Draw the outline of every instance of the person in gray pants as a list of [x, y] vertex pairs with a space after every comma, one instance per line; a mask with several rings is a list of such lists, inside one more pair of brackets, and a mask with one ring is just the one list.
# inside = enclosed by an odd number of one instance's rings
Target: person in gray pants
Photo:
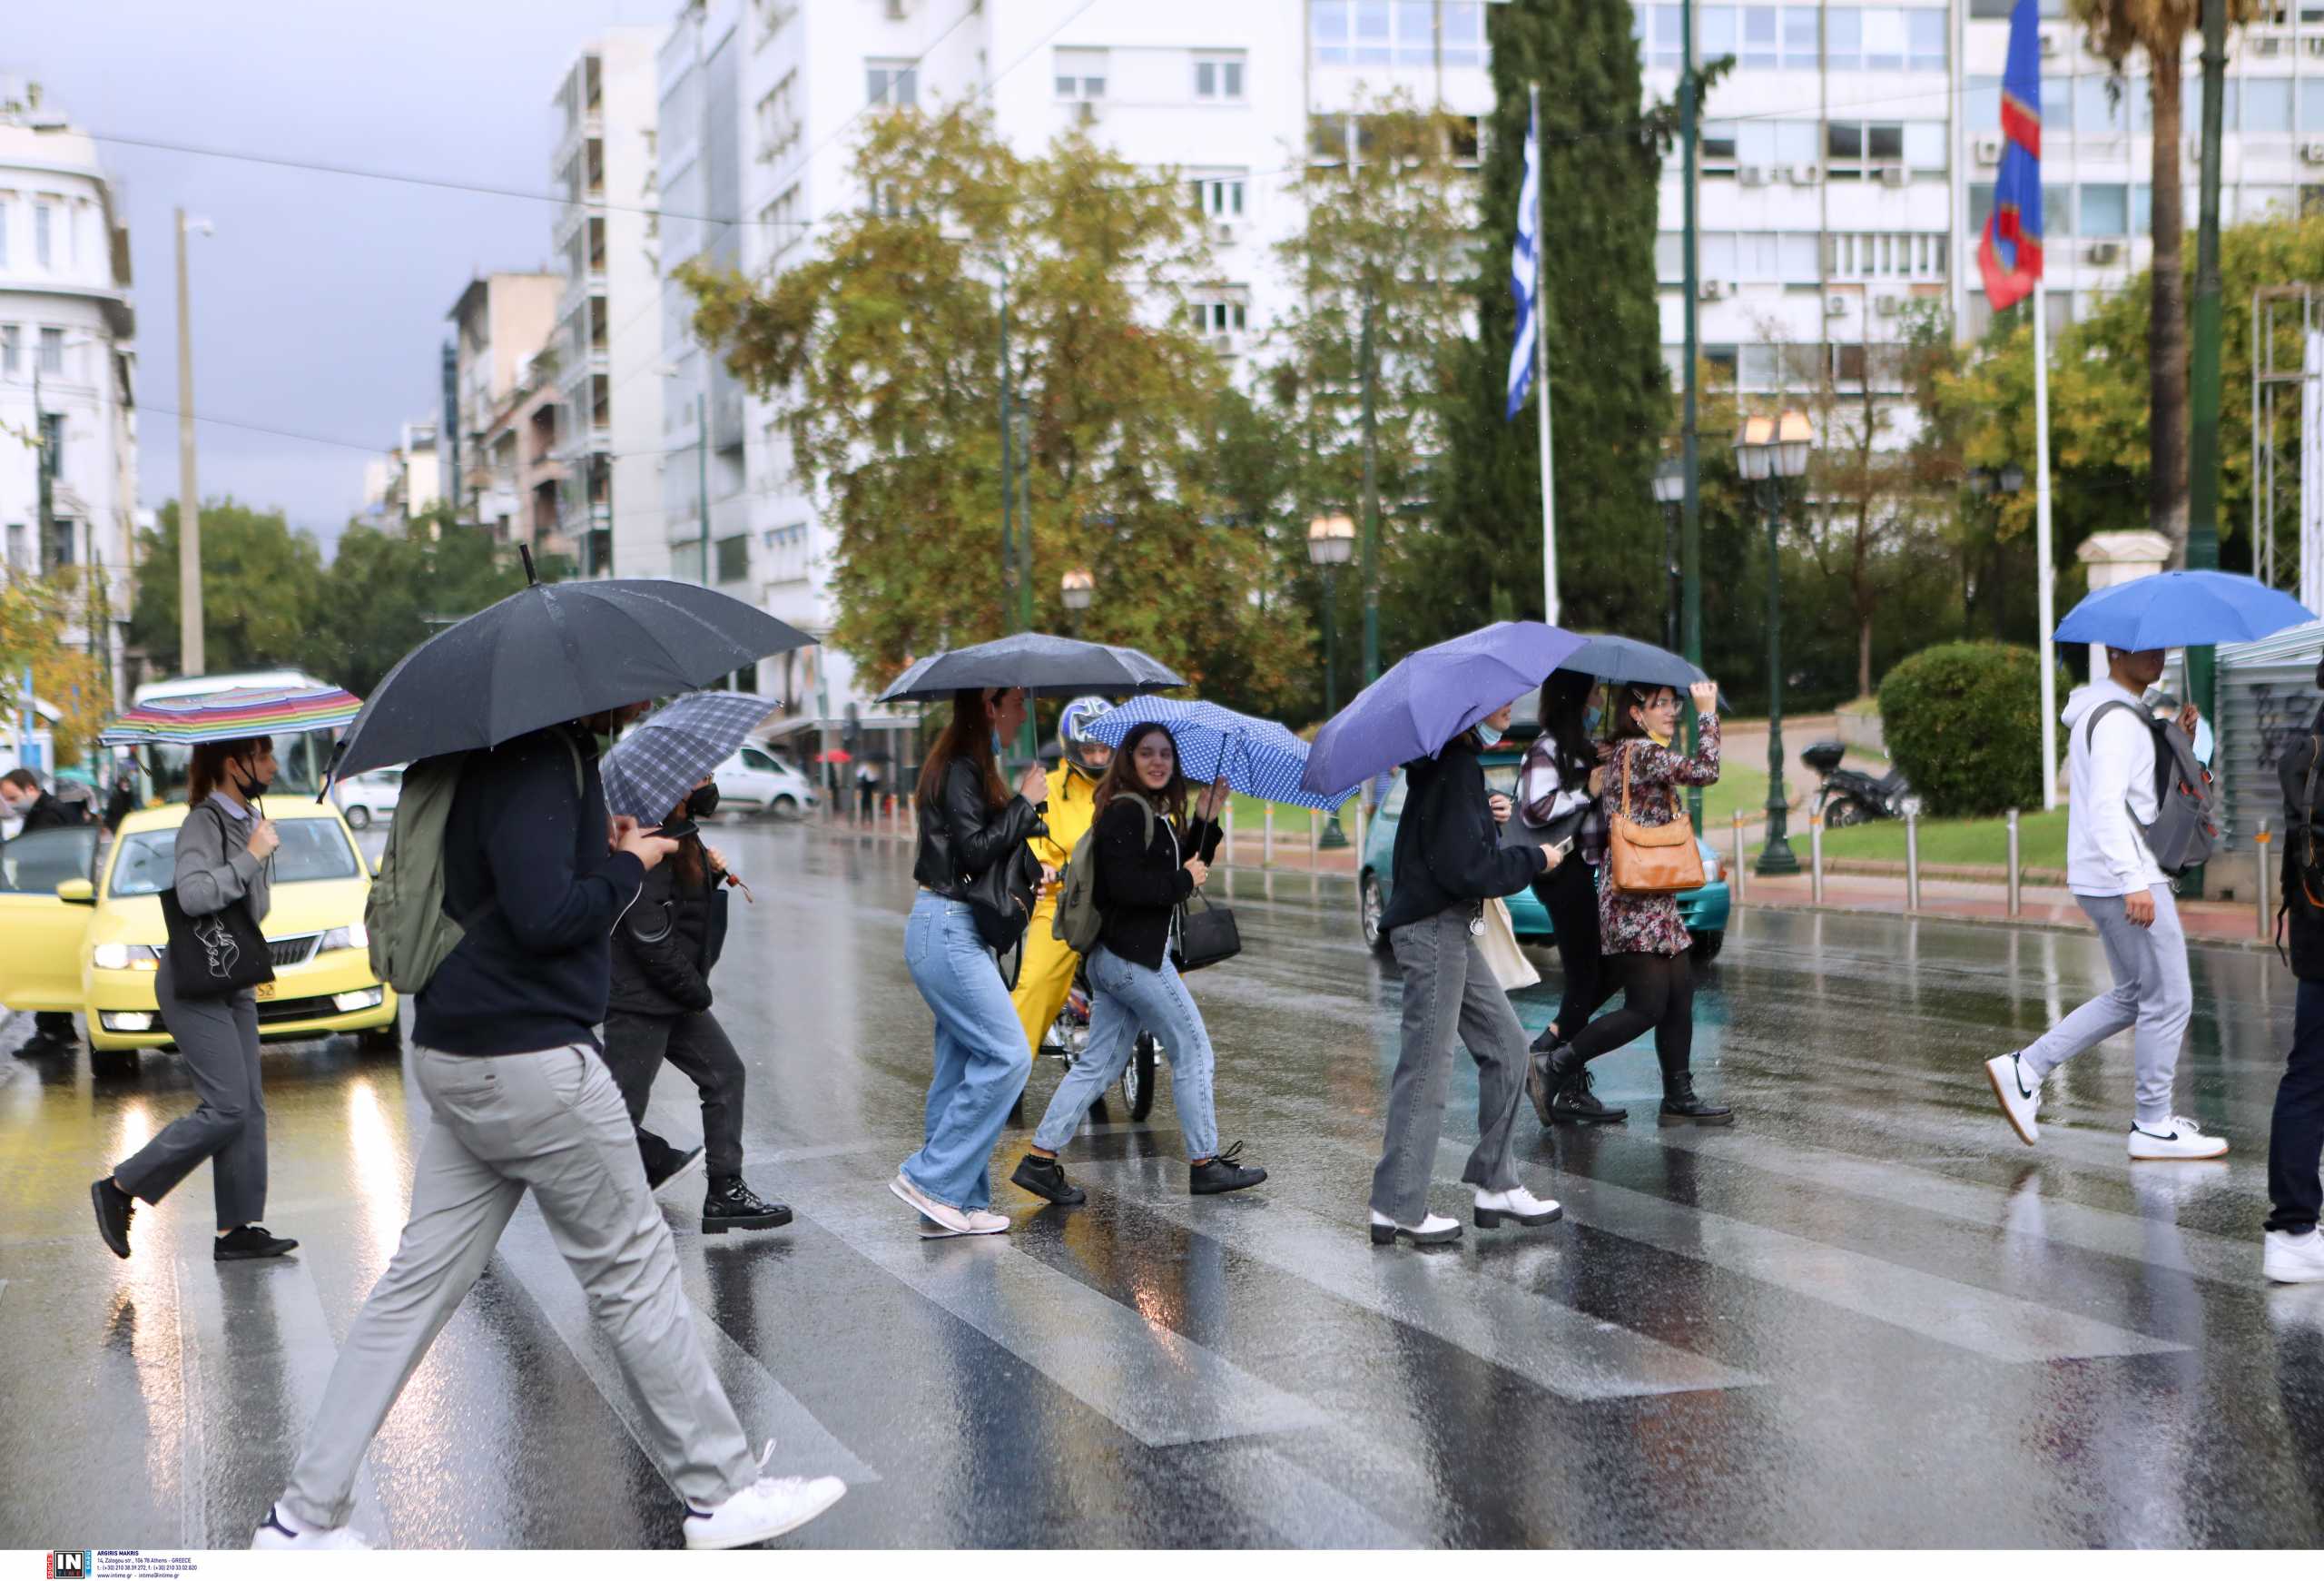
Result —
[[[204, 1160], [212, 1161], [218, 1230], [212, 1255], [220, 1262], [276, 1257], [295, 1249], [296, 1240], [271, 1236], [261, 1224], [267, 1194], [267, 1149], [255, 998], [248, 989], [217, 999], [182, 999], [176, 993], [171, 961], [163, 959], [154, 979], [159, 1009], [199, 1097], [196, 1110], [172, 1122], [91, 1189], [101, 1239], [120, 1258], [130, 1256], [129, 1232], [136, 1198], [155, 1205]], [[190, 809], [174, 842], [173, 884], [178, 903], [190, 918], [213, 915], [241, 900], [255, 924], [263, 921], [271, 905], [271, 856], [279, 843], [274, 826], [252, 803], [267, 790], [276, 766], [271, 737], [199, 745], [193, 753], [189, 783]]]

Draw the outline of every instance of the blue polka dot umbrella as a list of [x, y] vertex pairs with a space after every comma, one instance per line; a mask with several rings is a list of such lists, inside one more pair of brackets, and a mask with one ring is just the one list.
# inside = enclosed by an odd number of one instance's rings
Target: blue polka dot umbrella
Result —
[[1232, 790], [1263, 800], [1325, 810], [1337, 808], [1354, 794], [1354, 787], [1328, 795], [1307, 790], [1301, 784], [1311, 748], [1280, 723], [1246, 715], [1206, 702], [1141, 696], [1108, 711], [1087, 726], [1089, 736], [1117, 749], [1135, 726], [1150, 721], [1167, 726], [1173, 737], [1184, 774], [1192, 784], [1206, 785], [1224, 776]]

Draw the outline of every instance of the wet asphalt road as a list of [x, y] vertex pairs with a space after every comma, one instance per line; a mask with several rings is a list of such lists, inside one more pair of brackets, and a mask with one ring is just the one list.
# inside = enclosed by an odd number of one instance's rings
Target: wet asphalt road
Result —
[[[1247, 941], [1244, 956], [1192, 981], [1219, 1050], [1219, 1129], [1274, 1177], [1245, 1196], [1190, 1200], [1167, 1084], [1150, 1123], [1093, 1125], [1066, 1155], [1091, 1203], [1068, 1211], [999, 1185], [1008, 1237], [925, 1244], [883, 1185], [916, 1141], [931, 1023], [900, 961], [911, 887], [903, 847], [761, 825], [719, 832], [760, 902], [736, 910], [718, 1010], [752, 1065], [746, 1134], [753, 1184], [800, 1210], [786, 1231], [700, 1237], [697, 1180], [663, 1194], [715, 1365], [754, 1438], [776, 1438], [775, 1469], [840, 1472], [852, 1493], [789, 1546], [2314, 1545], [2324, 1516], [2324, 1289], [2271, 1291], [2258, 1279], [2267, 1121], [2293, 991], [2271, 956], [2201, 951], [2179, 1105], [2236, 1145], [2215, 1164], [2126, 1164], [2129, 1047], [2098, 1049], [2053, 1078], [2040, 1151], [2024, 1149], [1996, 1114], [1980, 1068], [2103, 982], [2091, 940], [1936, 923], [1744, 913], [1699, 1000], [1698, 1081], [1740, 1113], [1731, 1131], [1658, 1129], [1649, 1044], [1601, 1062], [1600, 1095], [1638, 1106], [1627, 1128], [1542, 1134], [1525, 1112], [1520, 1162], [1568, 1218], [1548, 1230], [1475, 1231], [1452, 1251], [1374, 1250], [1362, 1226], [1394, 1045], [1399, 984], [1358, 943], [1344, 881], [1223, 874]], [[271, 1228], [305, 1244], [277, 1265], [213, 1265], [207, 1171], [138, 1222], [135, 1258], [117, 1263], [91, 1229], [86, 1182], [193, 1101], [171, 1058], [149, 1056], [136, 1080], [94, 1084], [84, 1059], [0, 1062], [0, 1546], [239, 1546], [279, 1488], [351, 1315], [395, 1245], [423, 1113], [399, 1068], [335, 1043], [270, 1048]], [[625, 1423], [631, 1408], [531, 1205], [389, 1418], [361, 1483], [357, 1524], [398, 1546], [669, 1546], [681, 1512]], [[1474, 1081], [1460, 1060], [1434, 1206], [1467, 1217], [1457, 1172], [1473, 1128]], [[699, 1133], [683, 1079], [665, 1071], [653, 1109], [665, 1135]], [[1530, 1028], [1551, 1013], [1555, 970], [1518, 1003]], [[1063, 1067], [1042, 1061], [1028, 1092], [1035, 1118]], [[1028, 1131], [1005, 1132], [994, 1165], [1004, 1178]]]

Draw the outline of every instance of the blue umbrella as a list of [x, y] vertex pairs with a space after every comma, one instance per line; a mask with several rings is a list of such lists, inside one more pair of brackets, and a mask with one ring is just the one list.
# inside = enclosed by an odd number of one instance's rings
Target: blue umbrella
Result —
[[1452, 737], [1537, 686], [1582, 644], [1581, 637], [1541, 622], [1511, 621], [1492, 625], [1409, 655], [1361, 693], [1318, 733], [1301, 783], [1307, 789], [1326, 795], [1339, 793], [1398, 765], [1433, 755]]
[[657, 825], [689, 795], [694, 786], [741, 746], [749, 731], [773, 712], [774, 705], [763, 696], [730, 692], [699, 692], [680, 697], [631, 729], [600, 763], [609, 812], [635, 818]]
[[2206, 570], [2162, 572], [2092, 593], [2069, 612], [2055, 631], [2056, 640], [2099, 644], [2131, 651], [2255, 640], [2318, 618], [2294, 598], [2248, 576]]
[[1345, 801], [1354, 789], [1328, 796], [1302, 787], [1301, 779], [1311, 748], [1282, 724], [1236, 712], [1206, 702], [1141, 696], [1107, 712], [1089, 725], [1087, 732], [1094, 738], [1117, 749], [1134, 726], [1157, 721], [1170, 730], [1185, 776], [1193, 783], [1205, 785], [1224, 776], [1233, 790], [1265, 800], [1329, 810]]

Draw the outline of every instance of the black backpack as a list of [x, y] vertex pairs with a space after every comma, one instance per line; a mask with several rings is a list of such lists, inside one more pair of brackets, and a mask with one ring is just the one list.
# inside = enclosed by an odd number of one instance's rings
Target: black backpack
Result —
[[2151, 825], [2131, 818], [2163, 874], [2174, 878], [2210, 860], [2221, 834], [2213, 813], [2215, 792], [2211, 776], [2194, 756], [2191, 741], [2175, 724], [2156, 720], [2145, 707], [2117, 700], [2103, 704], [2090, 714], [2084, 726], [2093, 747], [2095, 723], [2116, 708], [2132, 713], [2152, 732], [2154, 748], [2154, 787], [2158, 814]]

